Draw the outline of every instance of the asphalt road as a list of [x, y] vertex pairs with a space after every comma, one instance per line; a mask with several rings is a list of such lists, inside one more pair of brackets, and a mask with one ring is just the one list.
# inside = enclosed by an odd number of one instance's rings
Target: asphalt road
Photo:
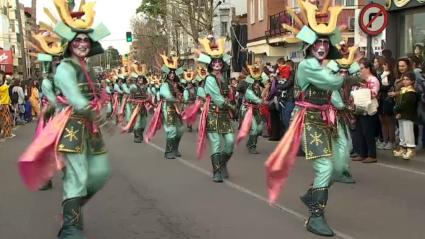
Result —
[[[308, 162], [299, 158], [276, 207], [269, 207], [266, 198], [263, 163], [276, 143], [261, 140], [259, 144], [260, 155], [248, 155], [243, 143], [239, 146], [229, 166], [231, 177], [225, 184], [211, 183], [210, 172], [211, 168], [209, 159], [195, 160], [196, 133], [185, 133], [181, 149], [183, 157], [177, 160], [163, 160], [164, 137], [162, 132], [149, 144], [133, 144], [130, 134], [105, 136], [109, 151], [112, 172], [108, 184], [84, 209], [86, 234], [89, 239], [162, 239], [199, 238], [203, 239], [318, 238], [305, 230], [304, 221], [309, 214], [298, 198], [306, 189], [313, 176]], [[378, 164], [352, 163], [352, 172], [357, 181], [354, 185], [335, 184], [331, 189], [326, 215], [329, 223], [337, 233], [336, 238], [352, 239], [393, 238], [424, 239], [425, 235], [424, 217], [425, 213], [425, 153], [421, 152], [413, 161], [408, 162], [392, 158], [389, 151], [380, 152]], [[35, 125], [28, 125], [17, 129], [15, 138], [0, 144], [0, 239], [54, 239], [60, 226], [61, 200], [60, 176], [54, 178], [54, 189], [46, 192], [29, 192], [23, 186], [17, 173], [16, 161], [19, 155], [31, 140]]]

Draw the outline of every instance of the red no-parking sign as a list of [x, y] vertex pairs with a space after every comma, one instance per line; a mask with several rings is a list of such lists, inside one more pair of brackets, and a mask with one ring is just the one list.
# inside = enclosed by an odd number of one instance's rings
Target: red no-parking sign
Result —
[[371, 36], [374, 36], [378, 35], [383, 32], [386, 27], [388, 23], [388, 14], [384, 7], [382, 5], [374, 3], [370, 3], [365, 6], [360, 12], [358, 20], [360, 28], [362, 29], [362, 31]]

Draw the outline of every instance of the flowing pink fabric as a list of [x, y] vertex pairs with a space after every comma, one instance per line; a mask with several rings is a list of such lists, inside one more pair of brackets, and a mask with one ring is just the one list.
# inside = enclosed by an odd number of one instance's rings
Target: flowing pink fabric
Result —
[[46, 124], [45, 120], [44, 115], [46, 112], [49, 105], [43, 98], [41, 103], [43, 107], [40, 115], [38, 119], [37, 125], [35, 130], [34, 139], [39, 135], [45, 126]]
[[124, 111], [128, 98], [128, 96], [126, 95], [124, 95], [122, 100], [119, 112], [118, 111], [119, 121], [120, 123], [123, 122], [124, 118]]
[[266, 175], [267, 186], [269, 203], [271, 204], [275, 203], [279, 195], [282, 188], [286, 181], [290, 171], [295, 163], [297, 154], [301, 141], [302, 132], [304, 125], [305, 114], [306, 108], [301, 108], [296, 114], [288, 130], [273, 152], [272, 152], [265, 163]]
[[196, 120], [197, 115], [202, 104], [202, 101], [198, 99], [197, 99], [194, 104], [192, 104], [186, 107], [186, 108], [182, 113], [182, 120], [187, 124], [193, 124]]
[[163, 100], [159, 101], [157, 106], [155, 109], [154, 114], [145, 133], [144, 138], [145, 142], [147, 143], [153, 138], [156, 133], [161, 127], [162, 122], [161, 118], [161, 114], [162, 108], [161, 110], [162, 105], [162, 101]]
[[18, 167], [20, 175], [24, 183], [29, 189], [34, 191], [37, 190], [53, 177], [56, 172], [61, 170], [64, 166], [64, 162], [61, 156], [57, 150], [57, 146], [66, 124], [71, 115], [72, 111], [72, 107], [67, 107], [48, 122], [46, 126], [34, 140], [20, 157], [18, 161]]
[[119, 101], [118, 100], [118, 93], [114, 93], [112, 101], [113, 102], [112, 105], [112, 111], [111, 118], [113, 118], [117, 113]]
[[207, 132], [206, 127], [207, 123], [207, 119], [209, 111], [209, 107], [211, 100], [210, 96], [206, 96], [206, 101], [204, 104], [199, 123], [198, 128], [197, 142], [198, 142], [197, 146], [197, 150], [196, 153], [197, 159], [202, 159], [202, 157], [205, 151], [206, 147], [206, 136]]
[[253, 117], [253, 106], [249, 104], [247, 104], [246, 107], [247, 107], [247, 111], [242, 122], [241, 127], [238, 133], [237, 138], [236, 144], [239, 145], [240, 142], [248, 135], [251, 128]]
[[141, 104], [137, 104], [137, 105], [132, 113], [132, 114], [129, 121], [126, 126], [122, 128], [121, 132], [124, 133], [128, 132], [134, 125], [136, 121], [137, 117], [140, 113], [141, 109]]

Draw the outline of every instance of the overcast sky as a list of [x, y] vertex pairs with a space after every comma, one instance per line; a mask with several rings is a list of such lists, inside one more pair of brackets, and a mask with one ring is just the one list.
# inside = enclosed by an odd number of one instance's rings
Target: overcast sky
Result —
[[[96, 14], [95, 19], [95, 25], [100, 22], [102, 22], [108, 27], [112, 34], [109, 37], [102, 41], [102, 45], [106, 48], [112, 46], [118, 49], [121, 54], [127, 53], [129, 50], [129, 44], [125, 40], [125, 32], [131, 30], [130, 23], [131, 17], [134, 16], [136, 8], [139, 6], [142, 0], [120, 0], [116, 1], [106, 0], [97, 0], [95, 7]], [[52, 0], [38, 0], [37, 7], [37, 21], [43, 20], [42, 21], [50, 23], [43, 12], [43, 8], [47, 7], [57, 16]], [[29, 8], [31, 5], [31, 0], [18, 0]], [[76, 5], [78, 6], [80, 1], [76, 0]]]

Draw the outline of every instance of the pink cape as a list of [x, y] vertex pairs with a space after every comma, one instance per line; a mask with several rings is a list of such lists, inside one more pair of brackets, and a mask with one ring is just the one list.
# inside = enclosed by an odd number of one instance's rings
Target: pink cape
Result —
[[124, 120], [124, 112], [127, 101], [128, 100], [128, 96], [126, 95], [124, 95], [122, 100], [120, 108], [118, 114], [119, 119], [119, 123], [122, 123]]
[[118, 103], [118, 95], [116, 92], [113, 96], [112, 101], [112, 111], [111, 118], [113, 118], [117, 113], [119, 101]]
[[163, 100], [159, 101], [157, 106], [155, 109], [154, 114], [144, 135], [144, 139], [147, 144], [152, 138], [153, 138], [156, 133], [161, 127], [162, 122], [161, 118], [161, 114], [162, 108], [161, 110], [162, 105], [162, 101]]
[[66, 108], [50, 120], [42, 131], [37, 135], [33, 141], [21, 156], [18, 161], [18, 167], [20, 175], [24, 183], [29, 189], [34, 191], [37, 190], [53, 177], [56, 172], [61, 170], [64, 166], [64, 162], [61, 156], [57, 150], [57, 146], [66, 124], [71, 115], [72, 111], [72, 107], [66, 107]]
[[297, 153], [300, 145], [302, 132], [304, 125], [305, 114], [306, 108], [301, 108], [296, 114], [288, 130], [273, 152], [272, 152], [265, 163], [266, 175], [267, 186], [269, 203], [271, 204], [275, 203], [284, 184], [296, 160]]
[[186, 107], [186, 108], [182, 113], [182, 120], [187, 124], [192, 124], [196, 121], [196, 117], [202, 104], [202, 101], [198, 99], [194, 103]]
[[131, 117], [129, 121], [126, 126], [122, 128], [121, 132], [124, 133], [128, 132], [129, 131], [131, 127], [133, 127], [136, 121], [138, 115], [140, 114], [141, 108], [142, 107], [141, 104], [137, 104], [137, 105], [133, 112], [132, 113]]
[[247, 107], [247, 112], [246, 112], [240, 129], [238, 133], [237, 138], [236, 144], [239, 145], [240, 142], [248, 135], [251, 128], [253, 117], [253, 106], [248, 104]]
[[209, 111], [209, 107], [211, 100], [210, 96], [207, 96], [204, 105], [200, 118], [198, 129], [197, 142], [198, 142], [197, 146], [197, 150], [196, 153], [197, 159], [202, 159], [202, 157], [205, 151], [206, 147], [206, 138], [207, 130], [206, 132], [207, 119]]

